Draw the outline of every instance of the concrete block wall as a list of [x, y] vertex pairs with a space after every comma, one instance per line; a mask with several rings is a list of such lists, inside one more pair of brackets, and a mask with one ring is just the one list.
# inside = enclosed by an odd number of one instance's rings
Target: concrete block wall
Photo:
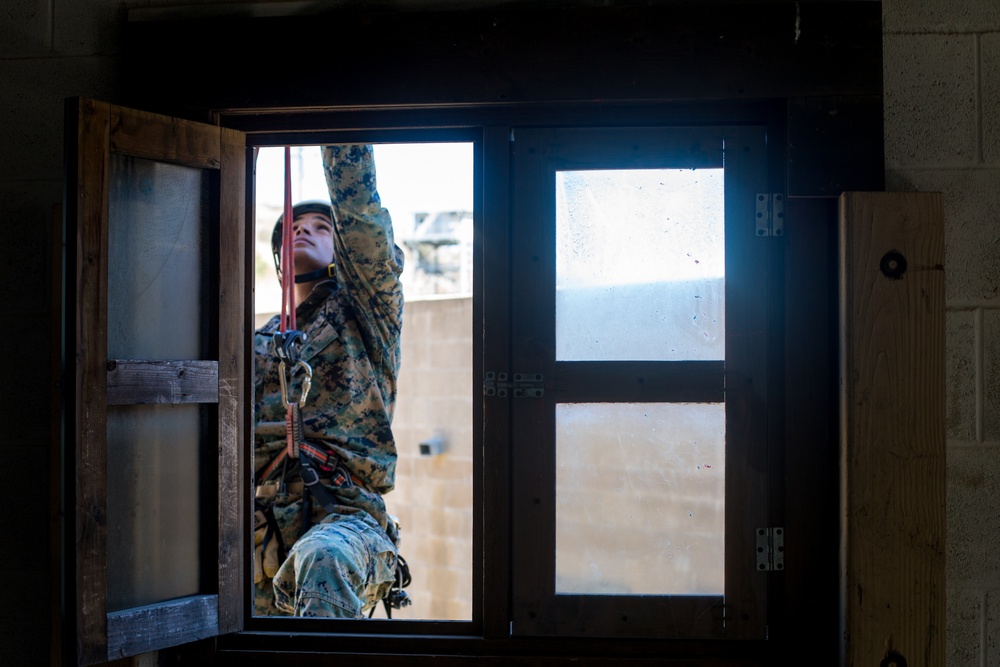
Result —
[[6, 503], [0, 514], [0, 573], [19, 590], [0, 609], [0, 662], [12, 665], [48, 665], [53, 630], [59, 626], [52, 619], [51, 605], [60, 593], [50, 560], [50, 532], [57, 524], [50, 513], [49, 479], [58, 462], [49, 449], [53, 431], [49, 397], [55, 381], [51, 369], [50, 331], [55, 321], [52, 300], [61, 296], [58, 286], [53, 291], [53, 218], [63, 199], [63, 99], [80, 94], [114, 101], [116, 86], [116, 55], [125, 23], [125, 9], [119, 0], [4, 0], [0, 5], [0, 137], [3, 158], [0, 162], [0, 225], [4, 251], [0, 269], [0, 328], [19, 341], [4, 357], [4, 382], [0, 383], [0, 421], [7, 425], [0, 440], [0, 454], [7, 482]]
[[944, 194], [946, 247], [948, 488], [947, 497], [947, 664], [951, 667], [984, 667], [1000, 664], [1000, 515], [997, 498], [1000, 493], [1000, 4], [994, 0], [883, 0], [885, 145], [887, 189], [937, 191]]
[[[416, 299], [405, 304], [402, 346], [402, 358], [393, 428], [398, 450], [396, 489], [385, 497], [388, 511], [399, 518], [402, 529], [401, 554], [409, 563], [414, 582], [407, 590], [414, 605], [392, 615], [396, 618], [431, 620], [472, 620], [473, 437], [473, 400], [480, 395], [473, 391], [473, 337], [472, 298]], [[419, 454], [420, 443], [438, 436], [444, 443], [442, 454], [427, 456]]]

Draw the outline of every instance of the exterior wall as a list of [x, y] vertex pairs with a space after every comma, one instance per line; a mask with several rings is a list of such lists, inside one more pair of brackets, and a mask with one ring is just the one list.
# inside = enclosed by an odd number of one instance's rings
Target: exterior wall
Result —
[[887, 189], [937, 191], [944, 194], [946, 247], [948, 484], [947, 585], [947, 654], [949, 667], [983, 667], [1000, 663], [1000, 514], [996, 511], [1000, 480], [1000, 5], [992, 0], [884, 0], [884, 46], [885, 142]]
[[[410, 566], [413, 582], [407, 590], [414, 606], [393, 613], [394, 618], [449, 620], [470, 620], [472, 616], [473, 442], [473, 399], [482, 395], [472, 390], [473, 330], [471, 298], [412, 300], [405, 305], [401, 367], [393, 428], [399, 454], [396, 487], [385, 499], [390, 512], [399, 518], [402, 528], [401, 554]], [[419, 454], [419, 443], [438, 436], [444, 443], [442, 454], [427, 456]]]

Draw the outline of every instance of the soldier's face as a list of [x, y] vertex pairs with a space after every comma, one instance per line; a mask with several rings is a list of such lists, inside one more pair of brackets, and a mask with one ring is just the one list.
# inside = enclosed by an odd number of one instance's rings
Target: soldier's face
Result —
[[293, 252], [296, 274], [306, 273], [327, 267], [333, 260], [333, 228], [330, 218], [320, 213], [311, 212], [298, 217], [293, 221]]

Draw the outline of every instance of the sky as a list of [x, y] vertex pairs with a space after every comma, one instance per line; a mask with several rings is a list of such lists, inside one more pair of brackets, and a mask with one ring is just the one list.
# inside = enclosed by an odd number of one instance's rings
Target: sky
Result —
[[[389, 210], [394, 222], [394, 230], [398, 238], [407, 238], [413, 231], [413, 213], [449, 210], [473, 210], [473, 145], [469, 143], [448, 144], [378, 144], [374, 146], [378, 188], [383, 206]], [[292, 148], [292, 203], [308, 199], [329, 199], [321, 165], [319, 147]], [[258, 207], [262, 205], [281, 210], [284, 199], [284, 149], [280, 147], [261, 148], [258, 158], [256, 192]]]

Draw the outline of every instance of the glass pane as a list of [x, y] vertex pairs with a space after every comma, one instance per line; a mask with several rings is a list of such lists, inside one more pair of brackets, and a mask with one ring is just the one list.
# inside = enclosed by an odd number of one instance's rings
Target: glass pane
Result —
[[209, 177], [204, 170], [113, 154], [110, 168], [108, 286], [108, 358], [166, 360], [207, 358], [206, 278]]
[[720, 594], [724, 593], [724, 546], [725, 412], [723, 404], [558, 404], [556, 411], [556, 593], [654, 595]]
[[196, 405], [157, 406], [109, 406], [107, 415], [108, 455], [108, 555], [107, 599], [109, 612], [199, 593], [199, 534], [201, 529], [199, 505], [201, 465], [198, 459], [202, 434], [201, 408]]
[[[414, 575], [407, 592], [413, 605], [392, 611], [392, 619], [469, 621], [473, 612], [473, 470], [475, 458], [472, 391], [474, 346], [472, 288], [473, 265], [474, 147], [471, 143], [374, 144], [377, 186], [381, 202], [391, 215], [394, 241], [404, 252], [404, 268], [401, 280], [405, 303], [401, 339], [401, 363], [397, 379], [395, 408], [391, 426], [396, 448], [395, 487], [384, 498], [388, 512], [399, 519], [401, 530], [400, 552]], [[271, 249], [272, 233], [284, 202], [284, 147], [262, 147], [257, 155], [255, 188], [256, 242], [255, 309], [256, 327], [264, 326], [281, 308], [281, 294]], [[330, 200], [319, 146], [303, 146], [291, 148], [292, 201]], [[386, 617], [381, 605], [376, 606], [375, 619]]]
[[645, 169], [633, 170], [556, 171], [556, 349], [557, 360], [724, 360], [724, 228], [723, 169]]

